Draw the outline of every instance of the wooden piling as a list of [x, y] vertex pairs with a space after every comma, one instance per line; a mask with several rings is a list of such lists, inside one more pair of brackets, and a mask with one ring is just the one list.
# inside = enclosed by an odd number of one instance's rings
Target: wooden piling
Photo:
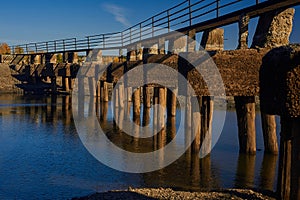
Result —
[[[202, 97], [201, 119], [201, 137], [202, 145], [201, 143], [202, 149], [202, 154], [205, 155], [209, 154], [211, 151], [212, 130], [213, 113], [213, 109], [214, 105], [213, 97], [207, 96], [203, 96], [205, 97]], [[205, 142], [205, 143], [202, 142], [206, 141]]]
[[[97, 97], [101, 97], [101, 81], [97, 81], [97, 85], [96, 94]], [[97, 80], [97, 79], [96, 78], [96, 80]]]
[[149, 108], [151, 107], [151, 87], [146, 85], [146, 86], [143, 87], [143, 103], [144, 107]]
[[107, 82], [103, 82], [103, 100], [104, 102], [108, 102], [109, 101], [108, 88]]
[[264, 141], [265, 152], [267, 153], [278, 154], [278, 147], [276, 129], [276, 122], [275, 115], [271, 115], [261, 112], [261, 120], [263, 133]]
[[[158, 130], [157, 125], [158, 113], [158, 109], [155, 107], [154, 106], [153, 113], [153, 135], [156, 135], [157, 134]], [[159, 91], [157, 87], [154, 87], [153, 101], [153, 105], [157, 105], [158, 103]], [[157, 138], [156, 136], [153, 139], [154, 147], [155, 151], [157, 148]]]
[[96, 92], [95, 88], [96, 84], [95, 83], [95, 79], [93, 77], [89, 77], [88, 79], [89, 87], [89, 94], [92, 98], [92, 96], [95, 97], [96, 97]]
[[245, 153], [254, 154], [256, 151], [256, 140], [255, 119], [255, 98], [251, 96], [249, 97], [244, 96], [240, 96], [238, 97], [234, 97], [237, 116], [238, 126], [238, 135], [239, 139], [240, 151], [241, 153]]
[[52, 76], [51, 79], [51, 90], [52, 94], [58, 93], [57, 92], [57, 87], [56, 80], [56, 76]]
[[124, 109], [125, 96], [124, 91], [124, 84], [119, 84], [118, 90], [119, 92], [119, 96], [118, 94], [119, 98], [119, 107], [122, 109]]
[[291, 185], [291, 170], [292, 150], [292, 142], [291, 125], [289, 120], [285, 118], [281, 118], [281, 131], [280, 136], [281, 134], [280, 145], [280, 153], [278, 171], [277, 193], [278, 199], [281, 199], [286, 200], [290, 199]]
[[119, 108], [119, 90], [120, 89], [116, 88], [114, 89], [114, 93], [113, 97], [115, 98], [113, 98], [114, 104], [114, 108]]
[[195, 138], [192, 143], [192, 152], [195, 153], [199, 153], [200, 150], [201, 140], [200, 136], [201, 132], [201, 118], [200, 107], [200, 103], [201, 101], [199, 97], [191, 97], [192, 113], [192, 138]]
[[161, 107], [161, 109], [159, 109], [158, 114], [158, 123], [159, 127], [164, 128], [165, 128], [165, 120], [166, 98], [166, 88], [160, 87], [159, 90], [159, 97], [158, 102]]
[[140, 119], [140, 99], [141, 97], [140, 92], [140, 88], [138, 88], [134, 91], [133, 96], [133, 120], [136, 121], [136, 119]]
[[177, 93], [177, 89], [174, 89], [173, 93], [172, 91], [168, 89], [167, 92], [167, 109], [168, 117], [172, 117], [176, 116], [176, 109], [177, 99], [176, 97]]

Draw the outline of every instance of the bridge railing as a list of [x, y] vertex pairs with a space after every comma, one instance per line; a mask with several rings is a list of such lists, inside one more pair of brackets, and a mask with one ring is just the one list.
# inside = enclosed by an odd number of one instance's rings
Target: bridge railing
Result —
[[87, 36], [83, 39], [71, 38], [42, 42], [11, 46], [12, 54], [18, 54], [25, 53], [23, 54], [38, 53], [56, 53], [68, 51], [84, 51], [96, 48], [105, 49], [119, 49], [127, 46], [133, 43], [141, 41], [156, 36], [170, 32], [172, 30], [177, 30], [197, 24], [201, 22], [217, 18], [223, 15], [248, 7], [258, 4], [268, 0], [191, 0], [184, 0], [184, 1], [139, 23], [121, 32]]

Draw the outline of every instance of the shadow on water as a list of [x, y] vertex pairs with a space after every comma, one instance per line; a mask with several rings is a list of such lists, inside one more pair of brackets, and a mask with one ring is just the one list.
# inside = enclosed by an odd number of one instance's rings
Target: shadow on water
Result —
[[[34, 97], [8, 96], [0, 96], [0, 125], [1, 129], [0, 142], [0, 169], [11, 169], [16, 175], [9, 174], [11, 170], [0, 170], [0, 179], [6, 183], [0, 185], [0, 197], [5, 199], [21, 193], [15, 197], [30, 197], [31, 192], [35, 192], [36, 198], [70, 198], [76, 196], [82, 196], [97, 191], [102, 191], [114, 189], [123, 189], [129, 186], [140, 187], [170, 187], [174, 189], [193, 191], [213, 190], [221, 188], [253, 188], [270, 191], [274, 190], [276, 178], [277, 156], [265, 154], [258, 151], [256, 155], [246, 155], [238, 153], [236, 117], [234, 111], [228, 111], [224, 129], [220, 139], [210, 155], [201, 159], [189, 149], [176, 161], [163, 169], [148, 173], [140, 174], [133, 174], [118, 172], [103, 165], [94, 159], [86, 150], [80, 142], [74, 125], [72, 113], [72, 101], [70, 96]], [[118, 114], [114, 120], [109, 102], [97, 102], [87, 109], [88, 114], [95, 108], [100, 125], [106, 132], [107, 137], [118, 146], [132, 152], [149, 152], [163, 147], [175, 137], [179, 121], [174, 117], [168, 119], [166, 127], [152, 138], [139, 139], [122, 132], [123, 120], [132, 113], [132, 105], [126, 105], [124, 109], [115, 110]], [[141, 114], [141, 119], [135, 122], [144, 126], [152, 123], [153, 109], [145, 109]], [[80, 180], [85, 180], [87, 188], [79, 188]], [[262, 140], [262, 134], [259, 127], [257, 133], [258, 140]], [[19, 161], [14, 157], [21, 152], [28, 153], [18, 157]], [[19, 166], [25, 166], [29, 173], [21, 170]], [[49, 181], [54, 174], [58, 181]], [[20, 130], [16, 132], [17, 128], [12, 126], [17, 126]], [[51, 154], [60, 154], [55, 157]], [[35, 156], [31, 155], [33, 150]]]

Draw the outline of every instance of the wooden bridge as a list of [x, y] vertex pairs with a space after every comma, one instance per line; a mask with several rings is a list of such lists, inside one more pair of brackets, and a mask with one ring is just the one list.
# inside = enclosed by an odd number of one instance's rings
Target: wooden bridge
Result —
[[[240, 152], [252, 154], [256, 152], [255, 107], [255, 96], [265, 97], [260, 91], [262, 81], [261, 67], [266, 65], [266, 61], [274, 54], [281, 58], [280, 52], [294, 56], [294, 52], [299, 52], [299, 47], [290, 46], [282, 49], [276, 49], [280, 46], [289, 45], [289, 36], [291, 32], [294, 10], [289, 8], [300, 4], [299, 0], [267, 0], [263, 1], [253, 0], [199, 0], [194, 2], [186, 0], [177, 5], [145, 20], [121, 32], [88, 36], [82, 39], [73, 38], [11, 46], [11, 55], [2, 57], [2, 61], [9, 63], [15, 78], [20, 81], [20, 87], [28, 93], [52, 93], [72, 91], [73, 82], [81, 65], [77, 55], [78, 52], [86, 52], [88, 56], [92, 50], [97, 49], [101, 52], [107, 50], [116, 50], [127, 53], [126, 57], [119, 56], [106, 58], [102, 57], [104, 63], [109, 64], [109, 71], [99, 80], [95, 80], [95, 74], [87, 77], [90, 87], [91, 96], [95, 95], [105, 102], [109, 100], [108, 85], [114, 86], [125, 72], [141, 64], [156, 63], [167, 65], [185, 76], [192, 85], [198, 97], [188, 97], [187, 101], [193, 102], [195, 98], [201, 103], [201, 109], [186, 106], [187, 120], [187, 125], [197, 136], [192, 148], [197, 152], [200, 148], [203, 138], [208, 135], [212, 122], [213, 98], [207, 89], [204, 82], [186, 62], [180, 58], [179, 53], [186, 53], [195, 60], [199, 59], [201, 52], [189, 38], [196, 39], [196, 33], [203, 32], [203, 37], [199, 43], [210, 54], [220, 73], [224, 83], [226, 95], [234, 97], [238, 120]], [[280, 164], [279, 171], [280, 179], [278, 190], [279, 194], [283, 199], [300, 198], [299, 190], [299, 173], [294, 166], [299, 166], [299, 158], [291, 157], [299, 154], [296, 144], [290, 137], [283, 137], [280, 146]], [[132, 97], [126, 97], [127, 102], [133, 100], [134, 119], [140, 120], [141, 95], [145, 111], [153, 103], [159, 103], [166, 107], [170, 118], [174, 117], [176, 108], [176, 95], [165, 88], [149, 86], [144, 86], [141, 94], [141, 90], [135, 88]], [[284, 113], [269, 111], [268, 103], [280, 97], [272, 94], [273, 99], [266, 98], [267, 109], [262, 110], [262, 121], [266, 152], [277, 154], [279, 151], [276, 134], [275, 113], [285, 117]], [[239, 24], [238, 50], [224, 51], [224, 32], [220, 27], [235, 23]], [[299, 119], [299, 89], [293, 89], [287, 94], [294, 95], [290, 103], [294, 112], [287, 116]], [[248, 24], [250, 19], [258, 16], [260, 17], [251, 48], [248, 48]], [[115, 107], [123, 108], [127, 90], [119, 87]], [[291, 130], [293, 137], [299, 141], [299, 120], [293, 120], [292, 128], [286, 126], [284, 131]], [[298, 62], [295, 55], [293, 62], [286, 62], [293, 66]], [[175, 31], [187, 36], [178, 38]], [[62, 60], [58, 62], [57, 55], [62, 55]], [[272, 70], [274, 77], [281, 76]], [[279, 89], [285, 88], [287, 84], [282, 84]], [[291, 82], [295, 85], [300, 83], [296, 81]], [[284, 103], [285, 99], [280, 105], [289, 105]], [[290, 172], [295, 176], [291, 179]], [[287, 125], [287, 118], [283, 118]], [[277, 32], [272, 31], [275, 27]]]

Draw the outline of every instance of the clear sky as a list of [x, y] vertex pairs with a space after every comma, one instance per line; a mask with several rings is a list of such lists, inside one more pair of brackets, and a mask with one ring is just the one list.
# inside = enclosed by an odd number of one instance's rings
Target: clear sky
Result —
[[[2, 1], [0, 15], [1, 19], [0, 32], [0, 42], [5, 42], [10, 45], [67, 38], [74, 37], [83, 38], [84, 36], [109, 32], [121, 31], [157, 13], [173, 6], [182, 1], [166, 0], [89, 0], [14, 0], [12, 1]], [[237, 24], [226, 27], [225, 32], [225, 44], [229, 48], [235, 48], [237, 40]], [[294, 28], [291, 38], [291, 42], [296, 42], [300, 43], [300, 9], [299, 5], [296, 9]], [[250, 24], [250, 41], [255, 29], [257, 19], [253, 19]]]

